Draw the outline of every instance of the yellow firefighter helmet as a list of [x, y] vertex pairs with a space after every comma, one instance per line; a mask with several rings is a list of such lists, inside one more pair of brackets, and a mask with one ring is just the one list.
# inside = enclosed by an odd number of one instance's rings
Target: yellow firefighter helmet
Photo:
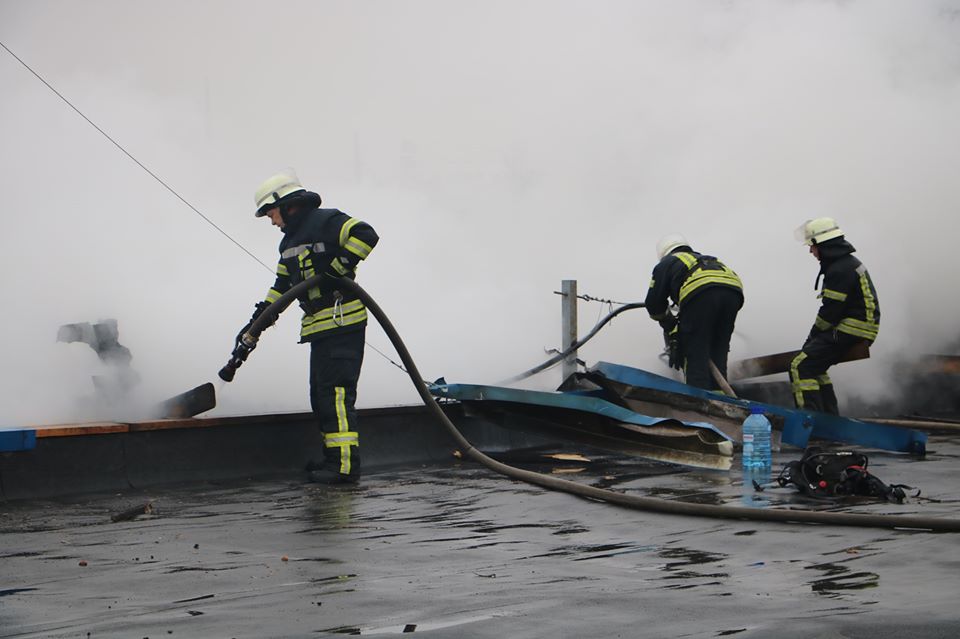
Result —
[[288, 169], [283, 172], [273, 175], [265, 180], [255, 191], [256, 217], [264, 216], [267, 210], [277, 205], [280, 200], [293, 194], [306, 191], [292, 169]]
[[822, 217], [809, 220], [796, 229], [795, 236], [797, 240], [809, 246], [820, 244], [831, 239], [844, 236], [844, 234], [834, 219], [829, 217]]
[[689, 244], [683, 235], [677, 233], [673, 233], [665, 236], [660, 239], [657, 244], [656, 249], [658, 259], [661, 259], [675, 249], [682, 246], [689, 246]]

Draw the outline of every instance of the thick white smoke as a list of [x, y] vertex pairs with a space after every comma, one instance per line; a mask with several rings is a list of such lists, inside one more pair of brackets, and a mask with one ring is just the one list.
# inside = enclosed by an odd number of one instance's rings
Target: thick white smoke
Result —
[[[841, 393], [886, 393], [888, 365], [900, 354], [936, 350], [957, 337], [952, 252], [958, 229], [960, 142], [960, 27], [956, 2], [564, 2], [406, 3], [283, 2], [267, 11], [260, 2], [85, 3], [0, 1], [0, 40], [143, 164], [266, 264], [273, 267], [278, 231], [253, 216], [252, 192], [262, 178], [289, 165], [331, 205], [372, 223], [383, 238], [359, 278], [389, 314], [427, 377], [445, 376], [449, 381], [493, 382], [538, 364], [559, 341], [559, 281], [577, 278], [581, 293], [627, 302], [643, 299], [658, 237], [676, 230], [738, 270], [748, 288], [732, 358], [799, 348], [816, 312], [815, 262], [791, 236], [803, 219], [830, 214], [839, 220], [878, 284], [884, 323], [872, 360], [841, 366], [834, 375]], [[116, 317], [146, 398], [160, 400], [212, 379], [229, 354], [234, 335], [271, 283], [272, 274], [215, 230], [66, 105], [6, 51], [0, 51], [0, 170], [6, 223], [0, 246], [3, 292], [0, 424], [71, 420], [75, 400], [89, 391], [89, 355], [55, 342], [58, 325]], [[296, 344], [297, 319], [290, 314], [273, 329], [219, 397], [221, 414], [307, 409], [307, 349]], [[617, 320], [580, 354], [588, 363], [603, 359], [663, 370], [656, 357], [662, 340], [656, 325], [637, 312]], [[369, 349], [358, 403], [369, 406], [417, 401], [405, 374]], [[370, 326], [369, 343], [397, 359], [379, 328]], [[585, 333], [603, 309], [584, 304], [579, 321]], [[553, 371], [531, 383], [550, 388], [559, 380]]]

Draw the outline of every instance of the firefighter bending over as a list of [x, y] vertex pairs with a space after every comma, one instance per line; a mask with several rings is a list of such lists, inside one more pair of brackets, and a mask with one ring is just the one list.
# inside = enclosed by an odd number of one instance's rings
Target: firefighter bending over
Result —
[[354, 279], [357, 264], [369, 255], [380, 239], [371, 226], [336, 209], [320, 208], [321, 196], [303, 187], [292, 170], [269, 177], [257, 190], [255, 196], [257, 217], [268, 217], [284, 234], [279, 246], [280, 257], [274, 284], [263, 301], [258, 303], [249, 324], [240, 332], [241, 336], [267, 307], [293, 286], [319, 273], [326, 275], [321, 284], [305, 292], [298, 300], [304, 313], [301, 323], [300, 343], [310, 343], [310, 400], [324, 439], [323, 464], [312, 462], [307, 467], [309, 480], [321, 483], [356, 483], [360, 475], [360, 460], [355, 403], [364, 350], [367, 312], [362, 302], [351, 292], [337, 288], [340, 277]]
[[819, 293], [821, 305], [813, 326], [799, 355], [792, 361], [790, 371], [791, 385], [796, 406], [800, 409], [839, 414], [838, 404], [833, 385], [827, 372], [830, 366], [839, 362], [844, 354], [854, 345], [863, 340], [872, 345], [879, 331], [880, 311], [876, 289], [865, 267], [853, 254], [856, 250], [845, 238], [843, 232], [833, 218], [823, 217], [807, 221], [795, 231], [796, 238], [809, 246], [810, 253], [820, 261], [820, 269], [814, 289], [817, 290], [822, 276], [823, 286]]
[[[726, 377], [729, 346], [737, 315], [744, 302], [742, 283], [737, 274], [714, 257], [693, 251], [684, 237], [678, 234], [670, 234], [661, 239], [657, 246], [658, 263], [654, 269], [645, 302], [650, 317], [660, 323], [670, 355], [670, 367], [684, 370], [686, 384], [709, 390], [719, 391], [719, 387], [710, 370], [710, 361], [714, 363], [722, 376]], [[676, 317], [670, 312], [670, 300], [680, 308]]]

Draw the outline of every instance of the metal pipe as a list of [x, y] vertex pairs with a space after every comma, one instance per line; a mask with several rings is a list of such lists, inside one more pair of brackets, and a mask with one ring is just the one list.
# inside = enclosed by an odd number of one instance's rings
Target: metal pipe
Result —
[[561, 350], [567, 355], [563, 358], [561, 374], [564, 381], [577, 372], [577, 348], [573, 345], [577, 342], [578, 326], [578, 315], [577, 280], [562, 280], [561, 291], [561, 317], [562, 321], [561, 344]]

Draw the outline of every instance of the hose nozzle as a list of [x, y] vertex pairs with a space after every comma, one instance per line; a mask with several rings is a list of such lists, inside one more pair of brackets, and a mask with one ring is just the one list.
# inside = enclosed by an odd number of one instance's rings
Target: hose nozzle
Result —
[[234, 349], [226, 365], [218, 372], [218, 376], [225, 382], [229, 382], [233, 381], [236, 371], [243, 363], [256, 346], [257, 340], [248, 333], [244, 333], [238, 338]]
[[232, 357], [225, 366], [221, 368], [218, 374], [219, 378], [226, 382], [232, 382], [234, 378], [237, 369], [242, 363], [242, 361]]

